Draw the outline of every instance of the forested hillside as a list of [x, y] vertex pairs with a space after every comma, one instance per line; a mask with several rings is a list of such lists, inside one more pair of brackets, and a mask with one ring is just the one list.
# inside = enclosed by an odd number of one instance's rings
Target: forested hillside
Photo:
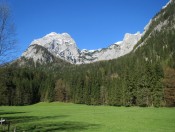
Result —
[[163, 9], [153, 18], [148, 30], [145, 33], [132, 52], [115, 60], [96, 62], [96, 63], [80, 65], [73, 65], [60, 61], [59, 65], [55, 64], [42, 64], [44, 65], [37, 64], [22, 66], [17, 66], [14, 64], [0, 69], [1, 74], [0, 85], [0, 105], [24, 105], [31, 104], [42, 101], [58, 101], [78, 103], [93, 105], [103, 105], [126, 106], [153, 106], [157, 107], [162, 106], [175, 106], [175, 7], [175, 2], [174, 0], [164, 9]]

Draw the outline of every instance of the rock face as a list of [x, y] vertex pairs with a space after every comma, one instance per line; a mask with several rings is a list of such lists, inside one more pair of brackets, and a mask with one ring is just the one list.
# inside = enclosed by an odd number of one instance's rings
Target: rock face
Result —
[[[70, 36], [70, 35], [66, 33], [58, 34], [54, 32], [51, 33], [47, 35], [42, 38], [32, 41], [32, 42], [29, 47], [22, 55], [23, 57], [28, 58], [34, 58], [32, 59], [36, 62], [39, 58], [40, 59], [44, 60], [44, 57], [42, 53], [40, 54], [41, 53], [36, 54], [36, 50], [35, 46], [38, 45], [43, 47], [47, 49], [50, 53], [56, 57], [60, 58], [74, 64], [78, 58], [79, 54], [78, 49], [75, 42]], [[49, 61], [52, 62], [52, 60]]]
[[[45, 63], [54, 62], [54, 58], [59, 58], [66, 61], [71, 63], [72, 64], [84, 64], [91, 63], [104, 60], [108, 60], [115, 59], [126, 54], [127, 54], [133, 50], [133, 51], [137, 50], [140, 46], [144, 45], [148, 38], [153, 34], [158, 31], [159, 32], [169, 24], [169, 18], [165, 19], [164, 21], [160, 20], [160, 16], [165, 14], [166, 12], [166, 8], [170, 5], [174, 6], [173, 5], [175, 1], [174, 0], [170, 0], [164, 7], [162, 7], [161, 13], [160, 13], [152, 19], [151, 19], [149, 23], [145, 26], [144, 31], [142, 34], [138, 32], [136, 34], [132, 34], [126, 33], [123, 40], [115, 43], [106, 48], [104, 48], [96, 50], [79, 50], [75, 42], [68, 33], [56, 34], [58, 33], [53, 32], [47, 35], [42, 38], [34, 40], [30, 45], [28, 49], [22, 54], [22, 57], [28, 59], [33, 59], [34, 62]], [[140, 37], [147, 38], [142, 42], [141, 40], [137, 45], [137, 42], [142, 38]], [[156, 25], [156, 27], [153, 26]]]
[[22, 57], [25, 57], [27, 59], [31, 59], [35, 62], [42, 63], [40, 64], [45, 63], [49, 63], [53, 62], [55, 57], [49, 52], [48, 51], [48, 50], [41, 46], [36, 44], [32, 44], [34, 45], [30, 45], [28, 49], [22, 54]]
[[[24, 57], [28, 59], [33, 59], [34, 62], [38, 62], [43, 63], [53, 62], [53, 57], [49, 54], [51, 54], [55, 57], [62, 59], [69, 62], [73, 64], [83, 64], [90, 63], [103, 60], [109, 60], [117, 58], [131, 52], [136, 43], [140, 40], [141, 36], [139, 32], [135, 34], [132, 34], [126, 33], [124, 37], [123, 41], [118, 42], [106, 48], [101, 49], [97, 50], [79, 50], [75, 42], [71, 37], [70, 35], [66, 33], [58, 34], [54, 32], [53, 32], [41, 38], [33, 41], [32, 41], [29, 47], [22, 55], [22, 57]], [[41, 49], [41, 47], [45, 49], [46, 50]], [[44, 52], [47, 51], [49, 52]]]
[[81, 56], [81, 63], [89, 63], [99, 61], [105, 60], [109, 60], [117, 58], [126, 54], [127, 54], [132, 51], [133, 48], [141, 38], [141, 35], [138, 31], [136, 34], [132, 34], [126, 33], [124, 37], [123, 41], [121, 41], [117, 42], [106, 48], [101, 49], [97, 50], [90, 51], [86, 50], [81, 51], [80, 58]]

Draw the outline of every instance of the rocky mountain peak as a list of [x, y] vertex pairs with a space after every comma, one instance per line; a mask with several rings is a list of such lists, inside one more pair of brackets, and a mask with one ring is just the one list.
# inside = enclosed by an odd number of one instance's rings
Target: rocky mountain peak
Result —
[[135, 43], [133, 44], [137, 43], [140, 38], [141, 38], [142, 34], [139, 32], [138, 32], [134, 34], [126, 33], [124, 37], [123, 42], [128, 43]]
[[48, 34], [47, 33], [46, 37], [50, 37], [58, 35], [56, 32], [52, 32]]
[[33, 43], [29, 44], [31, 45], [35, 44], [40, 45], [45, 47], [49, 47], [47, 46], [53, 44], [62, 45], [76, 45], [75, 41], [71, 38], [71, 36], [67, 33], [58, 34], [54, 32], [52, 32], [48, 34], [41, 38], [37, 39], [31, 42]]
[[[73, 64], [79, 64], [90, 63], [102, 60], [106, 60], [113, 59], [117, 58], [130, 52], [133, 48], [136, 43], [140, 40], [141, 36], [140, 32], [138, 32], [135, 34], [126, 33], [123, 40], [124, 41], [120, 41], [106, 48], [95, 50], [82, 50], [82, 51], [78, 49], [76, 44], [75, 42], [68, 33], [64, 33], [60, 34], [53, 32], [51, 32], [43, 37], [35, 40], [33, 41], [32, 42], [26, 52], [24, 52], [22, 56], [26, 58], [33, 58], [34, 61], [41, 60], [45, 60], [43, 57], [43, 52], [37, 52], [35, 44], [43, 47], [49, 51], [52, 55], [58, 58], [60, 58]], [[40, 54], [38, 53], [42, 53], [42, 55]]]

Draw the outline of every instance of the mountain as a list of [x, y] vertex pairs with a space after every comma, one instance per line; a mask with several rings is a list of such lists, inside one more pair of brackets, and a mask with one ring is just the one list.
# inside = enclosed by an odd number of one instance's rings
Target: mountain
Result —
[[115, 59], [126, 54], [127, 54], [133, 50], [133, 48], [141, 38], [142, 35], [138, 32], [136, 34], [132, 34], [126, 33], [124, 37], [123, 41], [115, 42], [117, 43], [113, 44], [110, 46], [109, 47], [97, 50], [89, 50], [91, 51], [85, 50], [83, 50], [79, 53], [81, 53], [80, 56], [82, 59], [81, 58], [81, 63], [89, 63], [99, 61], [106, 60], [110, 60]]
[[[155, 15], [146, 26], [145, 30], [142, 34], [138, 33], [134, 34], [126, 34], [123, 41], [115, 43], [107, 48], [93, 51], [83, 50], [80, 51], [77, 47], [75, 41], [66, 33], [61, 34], [53, 33], [47, 35], [40, 39], [34, 40], [21, 58], [16, 61], [16, 64], [25, 65], [20, 67], [12, 65], [0, 68], [0, 72], [3, 76], [0, 80], [0, 105], [23, 105], [36, 103], [42, 101], [58, 101], [69, 102], [92, 105], [132, 106], [153, 106], [157, 107], [164, 106], [175, 106], [175, 7], [175, 0], [171, 0], [167, 5], [162, 8], [160, 12]], [[97, 61], [104, 59], [109, 59], [117, 56], [119, 58], [106, 61]], [[71, 65], [74, 64], [82, 64], [84, 63], [90, 63], [85, 65]]]
[[[78, 60], [79, 52], [75, 42], [70, 36], [70, 35], [66, 33], [58, 34], [53, 32], [47, 35], [42, 38], [32, 41], [32, 42], [29, 47], [22, 55], [22, 57], [24, 57], [28, 59], [30, 59], [32, 58], [34, 62], [40, 61], [38, 62], [43, 63], [45, 63], [47, 59], [49, 62], [53, 62], [53, 57], [50, 57], [50, 54], [55, 57], [58, 58], [60, 58], [67, 61], [71, 63], [75, 63], [76, 60]], [[39, 50], [37, 50], [38, 48], [36, 47], [40, 47], [44, 48], [47, 53], [43, 51]], [[36, 52], [39, 51], [41, 52]]]
[[[33, 60], [34, 63], [46, 64], [55, 62], [55, 59], [61, 59], [72, 64], [84, 64], [91, 63], [99, 61], [116, 59], [129, 53], [132, 51], [135, 51], [140, 47], [147, 43], [148, 40], [156, 33], [166, 29], [167, 25], [170, 25], [170, 21], [171, 23], [174, 17], [167, 12], [167, 7], [169, 6], [173, 6], [174, 0], [170, 0], [166, 5], [162, 7], [162, 9], [155, 17], [151, 19], [147, 25], [145, 26], [144, 31], [143, 33], [137, 32], [136, 34], [132, 34], [126, 33], [123, 40], [115, 43], [106, 48], [103, 48], [95, 50], [87, 50], [85, 49], [81, 50], [77, 47], [76, 43], [71, 36], [67, 33], [57, 34], [59, 33], [52, 32], [41, 38], [32, 41], [28, 48], [22, 55], [20, 59], [23, 58]], [[175, 26], [171, 26], [172, 29]]]
[[117, 58], [131, 52], [136, 43], [140, 40], [141, 36], [141, 35], [138, 31], [136, 34], [132, 34], [126, 33], [124, 37], [123, 41], [117, 42], [106, 48], [101, 49], [97, 50], [79, 50], [75, 42], [68, 33], [56, 34], [58, 33], [53, 32], [49, 34], [48, 34], [42, 38], [32, 41], [30, 45], [26, 51], [21, 56], [27, 59], [33, 59], [34, 62], [45, 63], [50, 63], [54, 61], [54, 57], [64, 60], [73, 64], [83, 64], [90, 63], [103, 60], [109, 60]]

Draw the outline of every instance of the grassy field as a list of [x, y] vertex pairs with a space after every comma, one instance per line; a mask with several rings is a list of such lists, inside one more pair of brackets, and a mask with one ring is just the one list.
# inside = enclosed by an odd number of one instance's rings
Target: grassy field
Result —
[[[32, 132], [41, 132], [56, 131], [73, 132], [71, 131], [77, 132], [82, 131], [89, 132], [87, 131], [94, 132], [98, 132], [96, 131], [103, 132], [175, 132], [175, 108], [150, 108], [128, 107], [122, 107], [100, 106], [91, 106], [74, 104], [68, 103], [63, 103], [56, 102], [52, 103], [39, 103], [34, 105], [28, 106], [0, 106], [0, 118], [4, 118], [11, 121], [11, 129], [14, 129], [16, 126], [16, 131], [23, 132], [21, 131]], [[0, 127], [2, 130], [2, 125]]]

